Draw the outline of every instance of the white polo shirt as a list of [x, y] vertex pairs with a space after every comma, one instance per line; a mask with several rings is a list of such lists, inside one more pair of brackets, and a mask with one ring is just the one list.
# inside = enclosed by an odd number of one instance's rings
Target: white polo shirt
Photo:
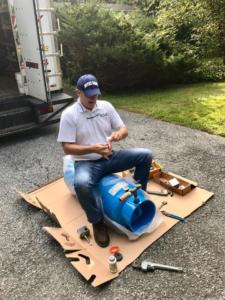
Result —
[[[112, 132], [121, 128], [125, 126], [119, 115], [116, 111], [114, 107], [109, 102], [102, 100], [97, 100], [96, 105], [92, 111], [86, 109], [80, 102], [78, 97], [78, 101], [64, 110], [61, 116], [59, 132], [57, 142], [65, 142], [74, 143], [82, 145], [99, 144], [97, 143], [104, 144], [108, 143], [106, 138], [111, 135]], [[72, 157], [76, 160], [95, 160], [101, 158], [102, 156], [96, 153], [90, 153], [92, 154], [79, 155], [75, 155]]]

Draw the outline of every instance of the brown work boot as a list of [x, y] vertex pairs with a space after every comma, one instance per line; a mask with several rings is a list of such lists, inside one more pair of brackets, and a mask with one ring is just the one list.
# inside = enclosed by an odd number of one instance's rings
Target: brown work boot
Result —
[[109, 244], [110, 240], [109, 235], [107, 229], [107, 227], [103, 220], [102, 220], [97, 223], [91, 225], [93, 225], [93, 231], [95, 240], [97, 244], [101, 247], [107, 247]]

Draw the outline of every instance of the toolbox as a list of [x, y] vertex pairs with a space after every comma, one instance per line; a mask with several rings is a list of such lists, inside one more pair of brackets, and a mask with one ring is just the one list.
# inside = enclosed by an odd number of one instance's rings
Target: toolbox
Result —
[[170, 172], [164, 172], [160, 170], [161, 171], [155, 172], [152, 176], [152, 180], [164, 187], [180, 195], [184, 195], [188, 193], [194, 188], [197, 186], [197, 183], [192, 181], [187, 180], [184, 178], [176, 175]]

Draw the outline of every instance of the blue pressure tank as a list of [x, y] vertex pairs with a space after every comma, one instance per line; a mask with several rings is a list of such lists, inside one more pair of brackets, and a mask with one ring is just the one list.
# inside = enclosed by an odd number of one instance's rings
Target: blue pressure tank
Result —
[[145, 197], [145, 192], [139, 188], [141, 187], [132, 182], [118, 176], [114, 175], [110, 175], [104, 177], [100, 182], [98, 186], [99, 191], [102, 198], [103, 209], [105, 214], [112, 220], [116, 222], [125, 227], [134, 233], [138, 233], [142, 232], [149, 226], [153, 219], [156, 213], [156, 207], [154, 203], [150, 200]]

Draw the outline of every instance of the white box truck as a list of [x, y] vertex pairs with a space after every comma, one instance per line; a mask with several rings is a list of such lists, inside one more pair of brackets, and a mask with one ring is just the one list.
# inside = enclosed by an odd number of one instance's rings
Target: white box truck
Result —
[[61, 111], [73, 101], [73, 97], [64, 93], [62, 89], [62, 73], [60, 65], [60, 56], [62, 56], [62, 47], [58, 42], [59, 22], [55, 15], [55, 11], [52, 0], [0, 0], [0, 137], [48, 125], [59, 121], [59, 115]]

